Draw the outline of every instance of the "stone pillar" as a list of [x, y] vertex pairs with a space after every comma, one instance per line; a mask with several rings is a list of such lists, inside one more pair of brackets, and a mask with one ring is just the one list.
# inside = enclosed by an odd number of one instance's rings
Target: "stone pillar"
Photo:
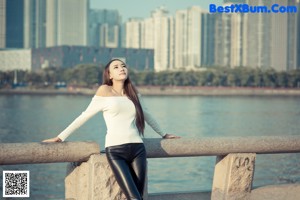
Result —
[[[77, 163], [69, 163], [67, 170], [67, 175], [65, 179], [65, 199], [70, 200], [121, 200], [126, 199], [116, 181], [108, 163], [105, 155], [96, 154], [91, 156], [87, 162]], [[145, 192], [144, 199], [147, 200], [147, 183], [145, 187]]]
[[229, 154], [226, 156], [218, 156], [216, 162], [213, 182], [211, 200], [246, 200], [250, 198], [250, 194], [252, 187], [252, 183], [254, 171], [256, 153], [239, 153], [237, 154]]

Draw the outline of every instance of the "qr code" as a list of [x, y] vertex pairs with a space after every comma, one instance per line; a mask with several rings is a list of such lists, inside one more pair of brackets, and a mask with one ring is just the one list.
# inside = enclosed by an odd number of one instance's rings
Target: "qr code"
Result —
[[29, 171], [3, 171], [3, 197], [29, 197]]

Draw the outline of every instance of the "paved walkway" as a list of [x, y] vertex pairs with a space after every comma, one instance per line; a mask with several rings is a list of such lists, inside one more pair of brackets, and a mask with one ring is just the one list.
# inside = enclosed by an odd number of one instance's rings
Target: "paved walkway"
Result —
[[[274, 185], [261, 187], [256, 189], [252, 190], [250, 200], [300, 200], [300, 184], [291, 184], [287, 185]], [[176, 200], [210, 200], [210, 196], [211, 196], [210, 192], [194, 192], [196, 193], [186, 194], [167, 194], [169, 193], [161, 194], [150, 194], [148, 200], [171, 200], [169, 199]]]
[[252, 190], [250, 200], [300, 200], [300, 184], [291, 184], [287, 185], [281, 185], [267, 186], [259, 188]]

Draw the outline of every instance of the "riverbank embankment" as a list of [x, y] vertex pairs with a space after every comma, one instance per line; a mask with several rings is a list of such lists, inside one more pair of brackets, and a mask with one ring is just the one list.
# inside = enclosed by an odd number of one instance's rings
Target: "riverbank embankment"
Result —
[[[139, 92], [143, 95], [150, 96], [300, 96], [300, 89], [272, 88], [261, 88], [239, 87], [204, 87], [182, 86], [138, 86], [137, 88]], [[27, 88], [5, 89], [1, 89], [0, 94], [25, 94], [48, 95], [94, 95], [97, 89], [81, 88], [77, 88], [71, 87], [69, 88], [51, 89], [47, 88], [33, 89]]]

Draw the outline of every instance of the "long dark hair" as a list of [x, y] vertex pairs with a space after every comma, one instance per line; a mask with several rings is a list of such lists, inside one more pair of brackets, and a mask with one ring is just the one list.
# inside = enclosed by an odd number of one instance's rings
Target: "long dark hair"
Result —
[[[128, 76], [124, 83], [124, 91], [125, 93], [132, 102], [134, 103], [136, 111], [136, 121], [135, 119], [136, 126], [140, 134], [140, 135], [144, 135], [145, 124], [143, 111], [139, 100], [138, 93], [137, 89], [135, 88], [130, 79], [129, 76]], [[114, 61], [119, 61], [126, 65], [122, 60], [118, 59], [112, 59], [111, 61], [107, 63], [103, 72], [103, 84], [105, 84], [111, 86], [113, 85], [113, 83], [109, 75], [109, 68], [110, 64]]]

